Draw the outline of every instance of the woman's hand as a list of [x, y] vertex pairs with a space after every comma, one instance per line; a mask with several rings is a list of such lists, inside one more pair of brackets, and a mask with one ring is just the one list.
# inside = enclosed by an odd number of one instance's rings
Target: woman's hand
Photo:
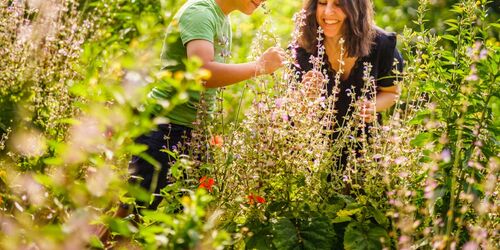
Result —
[[360, 102], [360, 117], [364, 122], [368, 123], [372, 123], [376, 118], [376, 104], [371, 100], [364, 100]]
[[320, 96], [323, 85], [324, 77], [322, 73], [318, 71], [312, 70], [306, 73], [303, 77], [302, 82], [303, 86], [305, 86], [307, 95], [310, 99], [314, 99], [319, 97]]

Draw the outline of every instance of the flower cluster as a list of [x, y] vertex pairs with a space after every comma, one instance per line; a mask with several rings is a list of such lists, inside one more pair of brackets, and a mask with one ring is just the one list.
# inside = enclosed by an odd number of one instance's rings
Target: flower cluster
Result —
[[260, 204], [266, 203], [266, 199], [264, 197], [257, 195], [252, 194], [254, 193], [249, 193], [251, 194], [247, 196], [248, 200], [248, 202], [247, 202], [249, 205]]
[[215, 183], [214, 179], [212, 178], [206, 177], [208, 176], [203, 176], [199, 181], [199, 188], [204, 189], [210, 192], [212, 192], [212, 188]]

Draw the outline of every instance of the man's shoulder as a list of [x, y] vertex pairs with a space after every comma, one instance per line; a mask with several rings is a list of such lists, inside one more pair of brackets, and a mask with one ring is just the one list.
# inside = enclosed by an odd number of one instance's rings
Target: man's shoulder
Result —
[[194, 1], [189, 1], [183, 5], [177, 14], [177, 19], [184, 18], [190, 16], [201, 16], [205, 18], [212, 18], [216, 17], [214, 7], [211, 1], [205, 0], [192, 0]]

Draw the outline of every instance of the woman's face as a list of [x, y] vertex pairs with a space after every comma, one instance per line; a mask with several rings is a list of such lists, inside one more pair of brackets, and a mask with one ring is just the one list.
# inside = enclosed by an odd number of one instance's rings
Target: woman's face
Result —
[[344, 24], [344, 20], [346, 19], [346, 14], [340, 6], [339, 3], [340, 0], [318, 0], [316, 8], [316, 19], [320, 27], [323, 29], [325, 37], [340, 37], [342, 29]]

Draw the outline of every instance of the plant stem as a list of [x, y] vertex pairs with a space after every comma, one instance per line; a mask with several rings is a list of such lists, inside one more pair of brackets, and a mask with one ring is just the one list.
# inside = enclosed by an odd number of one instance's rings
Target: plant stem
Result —
[[448, 244], [453, 224], [454, 214], [455, 207], [456, 203], [455, 193], [457, 189], [457, 185], [456, 174], [458, 170], [461, 158], [460, 153], [463, 146], [462, 137], [463, 132], [462, 129], [463, 120], [459, 115], [457, 122], [458, 129], [457, 134], [457, 141], [455, 149], [454, 158], [454, 162], [451, 171], [451, 177], [450, 200], [450, 206], [447, 215], [448, 220], [447, 221], [446, 232], [445, 236]]

